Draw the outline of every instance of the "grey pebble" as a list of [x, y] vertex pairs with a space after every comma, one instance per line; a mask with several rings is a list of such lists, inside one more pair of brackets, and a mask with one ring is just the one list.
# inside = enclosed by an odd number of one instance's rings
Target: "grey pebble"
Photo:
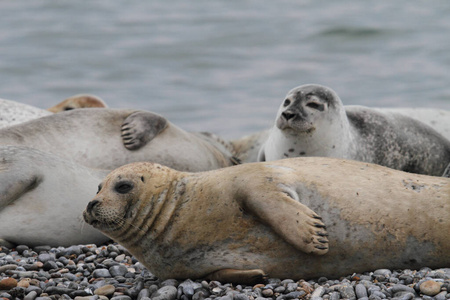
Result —
[[360, 283], [355, 286], [355, 292], [357, 299], [362, 299], [360, 298], [368, 297], [367, 289], [366, 288], [363, 284]]
[[36, 291], [32, 291], [28, 293], [27, 293], [23, 300], [34, 300], [37, 296], [38, 295]]
[[177, 288], [171, 285], [166, 285], [168, 286], [164, 286], [154, 293], [153, 294], [151, 297], [151, 299], [156, 300], [173, 300], [176, 298], [177, 294]]
[[342, 298], [346, 298], [352, 300], [356, 299], [356, 295], [353, 286], [345, 283], [338, 287], [338, 289], [340, 293]]
[[110, 278], [111, 276], [110, 272], [106, 269], [97, 269], [92, 272], [92, 276], [95, 278]]
[[38, 261], [42, 262], [43, 263], [47, 262], [48, 261], [55, 261], [55, 257], [52, 255], [47, 253], [43, 253], [38, 255]]
[[131, 297], [124, 295], [119, 295], [121, 296], [116, 296], [111, 298], [111, 300], [131, 300]]

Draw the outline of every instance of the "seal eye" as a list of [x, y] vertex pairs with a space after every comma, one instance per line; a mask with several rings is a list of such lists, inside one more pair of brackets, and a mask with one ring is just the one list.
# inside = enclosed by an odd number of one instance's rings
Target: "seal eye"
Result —
[[306, 106], [320, 111], [324, 111], [324, 106], [325, 105], [314, 102], [310, 102], [306, 104]]
[[101, 183], [98, 187], [97, 194], [99, 193], [102, 188], [102, 187]]
[[291, 102], [289, 99], [285, 99], [285, 100], [283, 104], [284, 107], [288, 106]]
[[116, 192], [121, 193], [119, 194], [124, 194], [129, 192], [129, 191], [133, 189], [133, 185], [131, 183], [125, 182], [120, 182], [116, 184], [114, 188]]
[[72, 110], [75, 108], [68, 106], [70, 107], [65, 107], [64, 110], [67, 111]]

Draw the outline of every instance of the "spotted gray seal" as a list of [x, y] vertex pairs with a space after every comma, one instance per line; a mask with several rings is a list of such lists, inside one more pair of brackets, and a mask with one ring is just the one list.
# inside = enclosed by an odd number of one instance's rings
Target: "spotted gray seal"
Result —
[[67, 159], [71, 159], [88, 167], [106, 169], [112, 169], [131, 162], [142, 161], [152, 161], [166, 165], [178, 170], [195, 171], [203, 171], [232, 165], [234, 161], [229, 151], [220, 143], [213, 138], [204, 134], [186, 132], [159, 115], [151, 112], [143, 111], [100, 108], [86, 108], [81, 110], [72, 110], [43, 117], [24, 123], [0, 129], [0, 145], [18, 145], [32, 147], [45, 152], [53, 153]]
[[392, 168], [409, 172], [432, 175], [441, 176], [450, 160], [450, 141], [425, 124], [403, 115], [390, 112], [382, 112], [378, 110], [360, 106], [343, 106], [339, 96], [331, 89], [322, 85], [308, 84], [293, 89], [289, 91], [277, 114], [276, 121], [258, 155], [258, 161], [267, 161], [299, 156], [319, 156], [351, 159], [378, 164]]
[[286, 159], [272, 162], [252, 163], [200, 173], [179, 172], [157, 164], [147, 163], [133, 163], [114, 170], [100, 183], [99, 192], [87, 206], [83, 214], [85, 221], [124, 246], [153, 273], [162, 279], [169, 278], [186, 279], [207, 278], [224, 282], [252, 282], [266, 276], [297, 279], [324, 276], [334, 278], [353, 273], [385, 268], [393, 269], [449, 266], [450, 258], [448, 233], [450, 229], [450, 179], [407, 173], [372, 164], [333, 158], [309, 157]]
[[43, 152], [32, 148], [11, 146], [0, 146], [0, 238], [12, 244], [23, 244], [31, 246], [35, 246], [44, 244], [54, 246], [65, 246], [94, 243], [99, 244], [106, 242], [108, 238], [92, 227], [82, 222], [82, 212], [85, 207], [97, 190], [98, 183], [109, 171], [91, 169], [69, 160], [62, 159], [56, 155]]

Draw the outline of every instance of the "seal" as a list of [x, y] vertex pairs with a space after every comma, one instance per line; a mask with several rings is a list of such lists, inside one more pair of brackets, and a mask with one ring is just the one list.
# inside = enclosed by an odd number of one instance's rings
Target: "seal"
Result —
[[51, 112], [56, 113], [69, 110], [83, 108], [106, 108], [107, 104], [100, 98], [94, 95], [88, 94], [78, 94], [64, 100], [56, 105], [46, 109]]
[[181, 172], [153, 163], [135, 163], [123, 166], [111, 172], [99, 185], [99, 192], [87, 206], [83, 214], [85, 221], [124, 246], [158, 278], [192, 279], [205, 278], [227, 282], [241, 283], [259, 281], [265, 276], [294, 279], [319, 277], [336, 278], [354, 273], [384, 268], [395, 269], [428, 267], [435, 268], [450, 265], [450, 258], [448, 233], [450, 229], [450, 179], [403, 172], [372, 164], [349, 160], [319, 157], [285, 159], [273, 162], [251, 163], [205, 172], [193, 173]]
[[83, 222], [82, 212], [97, 190], [98, 183], [107, 175], [108, 171], [87, 168], [70, 160], [65, 160], [53, 154], [46, 153], [32, 148], [11, 146], [1, 146], [0, 151], [0, 239], [16, 245], [25, 244], [31, 246], [35, 246], [44, 244], [54, 246], [66, 246], [91, 243], [100, 244], [110, 240], [97, 230]]
[[66, 99], [54, 106], [46, 110], [40, 108], [14, 101], [4, 99], [0, 99], [0, 128], [18, 124], [49, 115], [53, 112], [54, 113], [78, 108], [99, 107], [108, 107], [103, 100], [96, 96], [87, 94], [79, 94]]
[[416, 120], [403, 115], [391, 112], [385, 112], [361, 106], [350, 106], [344, 107], [339, 97], [332, 89], [321, 85], [310, 84], [300, 86], [289, 91], [277, 114], [276, 123], [272, 128], [266, 141], [258, 153], [258, 161], [268, 161], [297, 156], [314, 156], [333, 157], [350, 159], [373, 163], [408, 172], [431, 175], [441, 176], [450, 161], [450, 141], [425, 124]]
[[0, 129], [0, 145], [11, 145], [32, 147], [48, 153], [53, 153], [67, 159], [71, 159], [90, 168], [112, 169], [131, 162], [142, 161], [151, 161], [166, 165], [178, 170], [193, 171], [204, 171], [229, 166], [235, 163], [229, 150], [213, 138], [201, 133], [189, 133], [171, 123], [165, 118], [152, 112], [102, 108], [87, 108], [80, 110], [72, 110], [50, 115], [24, 123]]
[[[404, 108], [374, 108], [383, 114], [388, 113], [397, 113], [415, 119], [428, 125], [447, 139], [450, 140], [450, 111], [441, 109], [425, 108], [410, 108], [406, 107]], [[234, 156], [241, 160], [243, 163], [254, 162], [258, 161], [259, 150], [265, 142], [269, 136], [271, 130], [264, 130], [236, 139], [229, 141], [233, 148], [232, 151]]]
[[34, 119], [49, 115], [51, 114], [51, 112], [29, 105], [21, 103], [14, 101], [4, 99], [0, 99], [0, 128], [1, 128], [21, 123]]

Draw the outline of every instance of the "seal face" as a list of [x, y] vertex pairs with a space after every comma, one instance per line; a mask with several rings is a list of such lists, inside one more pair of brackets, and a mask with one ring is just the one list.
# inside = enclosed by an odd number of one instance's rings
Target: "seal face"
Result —
[[88, 94], [79, 94], [68, 98], [57, 104], [47, 109], [47, 110], [51, 112], [56, 113], [69, 110], [83, 108], [106, 108], [107, 106], [103, 100], [97, 96]]
[[[297, 279], [325, 276], [332, 278], [382, 268], [416, 268], [427, 265], [432, 267], [450, 264], [449, 242], [446, 233], [450, 228], [450, 221], [445, 216], [450, 213], [450, 179], [406, 173], [375, 165], [339, 159], [310, 157], [286, 159], [273, 162], [253, 163], [199, 173], [180, 172], [157, 164], [147, 163], [135, 163], [123, 166], [111, 172], [100, 184], [98, 194], [87, 206], [83, 214], [85, 221], [124, 246], [153, 273], [161, 278], [193, 279], [202, 278], [243, 283], [261, 280], [267, 274], [272, 277]], [[411, 222], [418, 222], [422, 226], [411, 226]]]
[[319, 156], [351, 159], [378, 164], [400, 170], [416, 173], [441, 176], [450, 159], [450, 141], [445, 138], [428, 126], [416, 120], [400, 114], [357, 106], [350, 106], [344, 107], [338, 95], [332, 90], [323, 86], [310, 84], [295, 88], [288, 93], [277, 114], [276, 121], [258, 155], [258, 161], [268, 161], [291, 157], [306, 156]]

